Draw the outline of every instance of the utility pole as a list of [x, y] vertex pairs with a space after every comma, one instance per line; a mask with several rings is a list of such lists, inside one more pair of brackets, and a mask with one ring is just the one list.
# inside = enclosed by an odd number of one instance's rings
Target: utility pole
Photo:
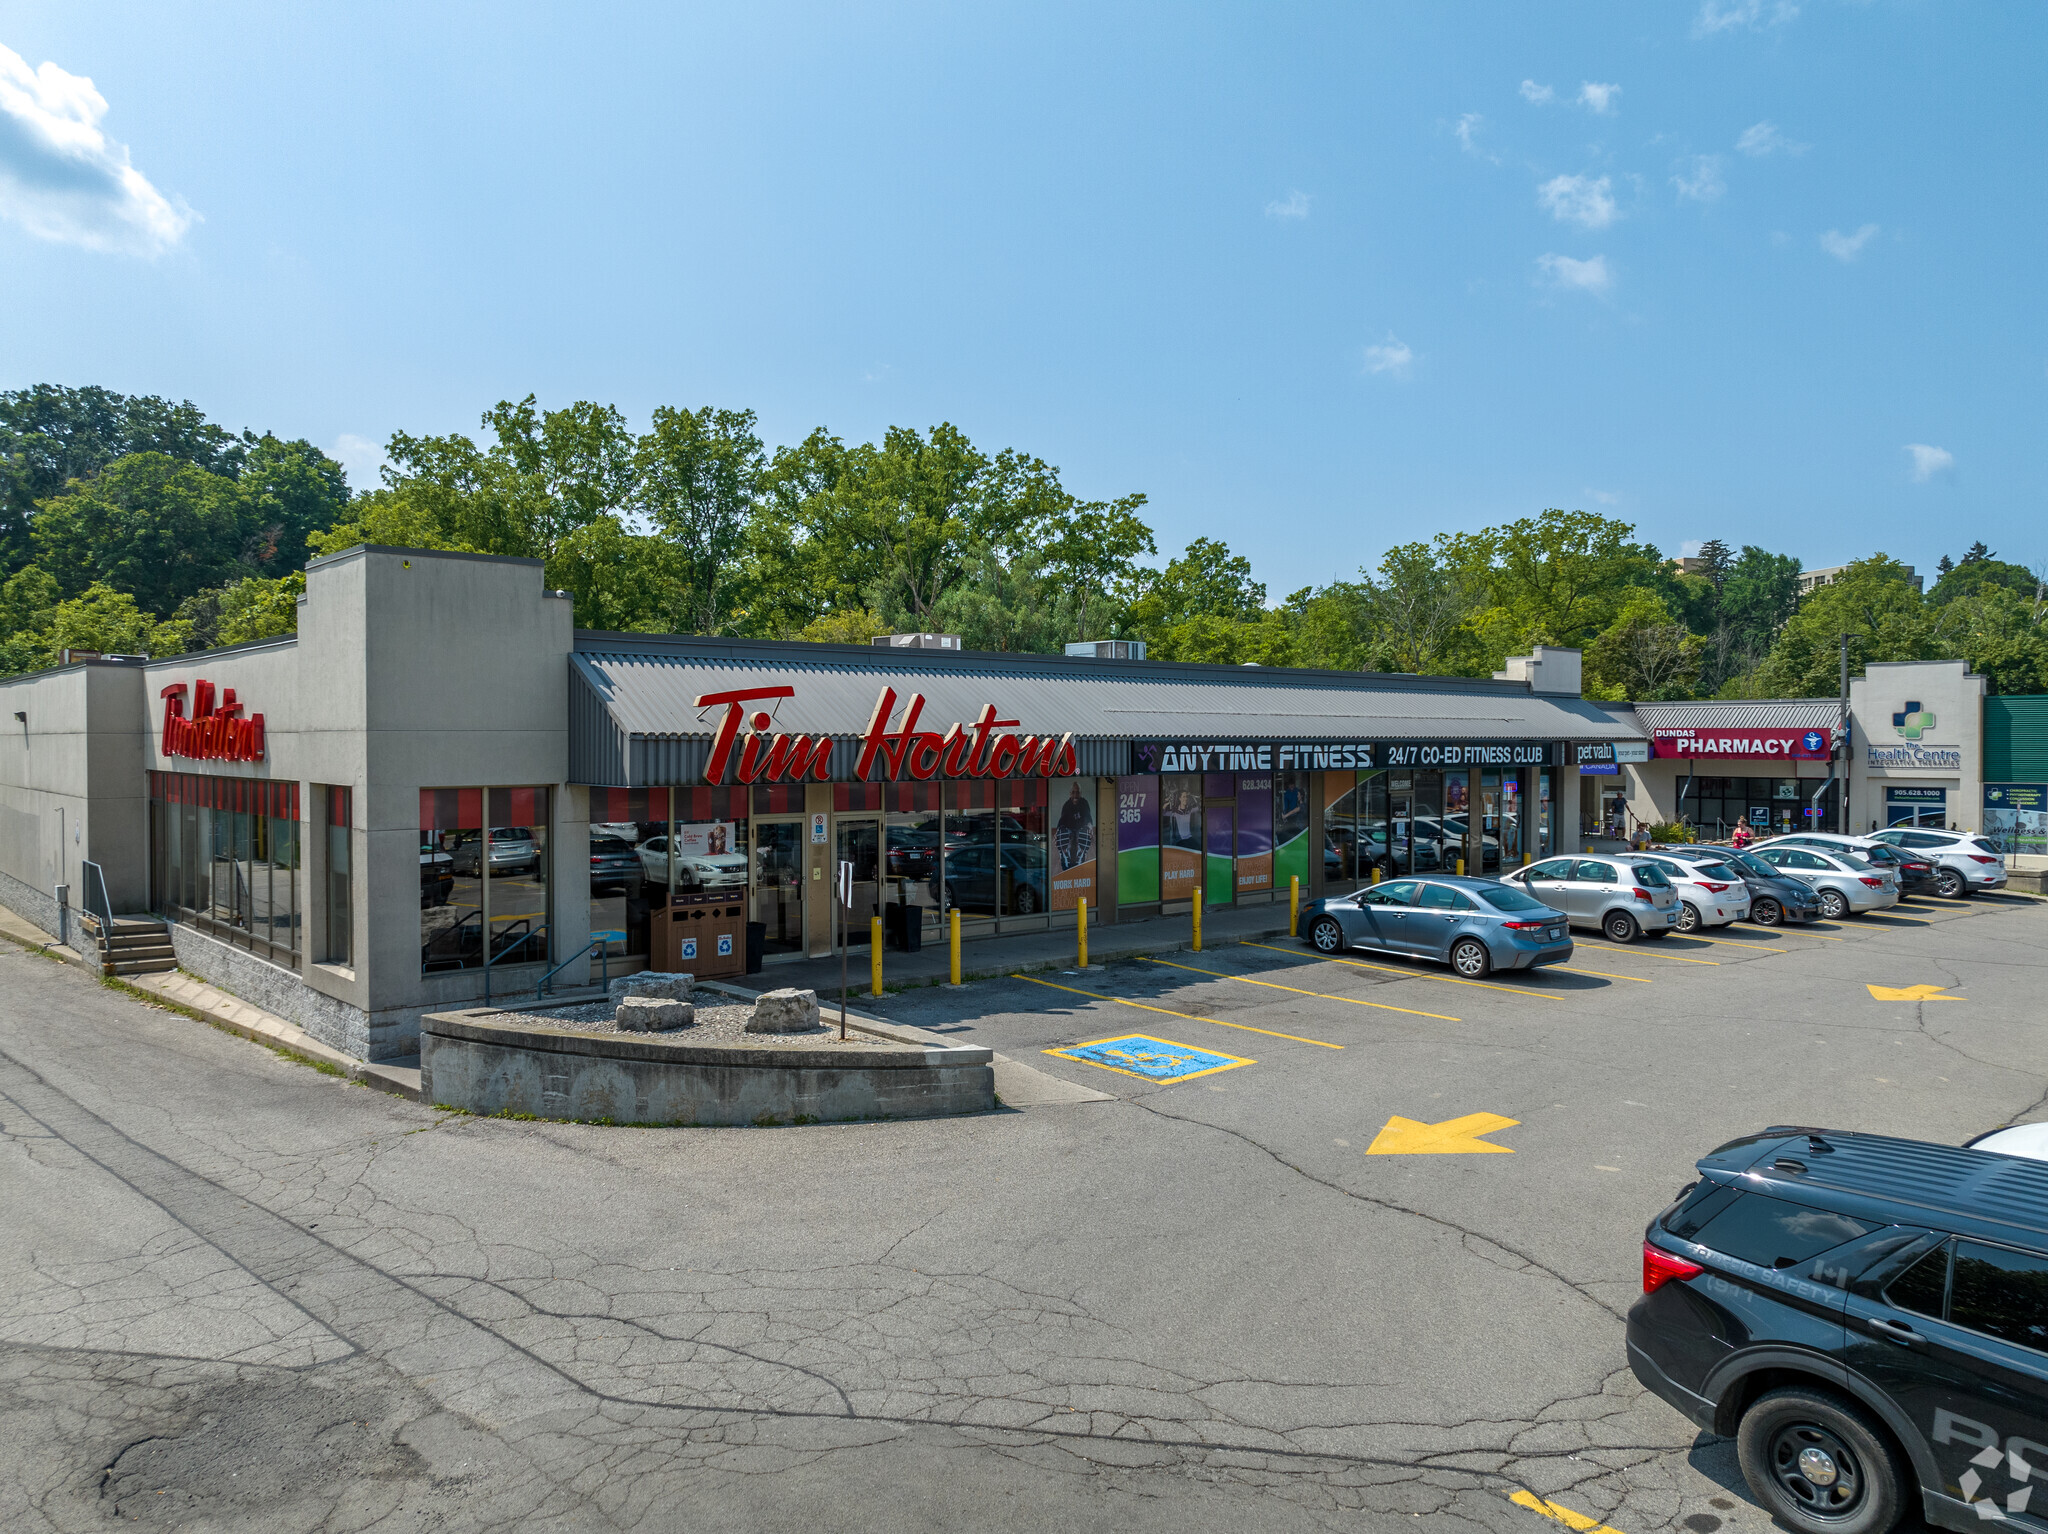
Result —
[[1849, 734], [1849, 660], [1848, 647], [1849, 635], [1845, 632], [1840, 637], [1840, 685], [1838, 731], [1842, 756], [1841, 817], [1841, 834], [1853, 834], [1853, 823], [1850, 816], [1849, 779], [1852, 764]]

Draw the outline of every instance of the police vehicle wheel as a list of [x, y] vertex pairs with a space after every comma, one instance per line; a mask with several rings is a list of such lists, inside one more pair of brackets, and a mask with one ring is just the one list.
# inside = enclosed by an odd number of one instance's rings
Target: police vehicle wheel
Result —
[[1767, 898], [1759, 898], [1752, 905], [1751, 918], [1756, 924], [1768, 927], [1776, 927], [1784, 921], [1783, 909], [1777, 900]]
[[1823, 917], [1830, 920], [1840, 920], [1848, 914], [1849, 908], [1846, 898], [1838, 891], [1830, 889], [1821, 891], [1820, 900], [1820, 910]]
[[1952, 869], [1943, 868], [1937, 877], [1937, 893], [1942, 897], [1948, 899], [1962, 898], [1967, 893], [1966, 883], [1961, 874]]
[[1747, 1483], [1761, 1502], [1786, 1525], [1805, 1534], [1886, 1534], [1903, 1516], [1903, 1480], [1896, 1457], [1879, 1429], [1859, 1407], [1827, 1390], [1794, 1387], [1767, 1392], [1748, 1408], [1737, 1431], [1737, 1455]]
[[1689, 902], [1681, 902], [1680, 915], [1676, 930], [1682, 933], [1691, 933], [1702, 924], [1703, 919], [1699, 910]]
[[1640, 931], [1634, 919], [1627, 913], [1622, 911], [1613, 911], [1604, 919], [1603, 928], [1605, 935], [1612, 941], [1619, 943], [1627, 943], [1633, 941]]
[[1337, 953], [1345, 947], [1341, 925], [1332, 917], [1324, 916], [1313, 922], [1309, 934], [1309, 941], [1319, 951], [1325, 953]]
[[1491, 970], [1491, 959], [1485, 944], [1476, 939], [1468, 938], [1461, 940], [1453, 946], [1450, 955], [1451, 965], [1460, 976], [1472, 979], [1484, 978]]

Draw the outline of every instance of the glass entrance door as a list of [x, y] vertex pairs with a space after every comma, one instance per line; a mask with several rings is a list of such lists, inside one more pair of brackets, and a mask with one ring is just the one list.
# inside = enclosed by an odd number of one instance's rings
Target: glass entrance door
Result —
[[1205, 863], [1204, 892], [1205, 904], [1210, 907], [1233, 905], [1235, 892], [1235, 834], [1236, 806], [1234, 800], [1204, 800], [1203, 807], [1206, 858]]
[[[882, 891], [880, 860], [881, 846], [881, 821], [879, 816], [849, 817], [836, 817], [836, 863], [850, 862], [853, 866], [853, 890], [851, 904], [846, 916], [846, 943], [849, 948], [866, 946], [869, 941], [871, 920], [880, 914]], [[835, 930], [839, 913], [834, 910]]]
[[801, 952], [804, 945], [803, 821], [793, 819], [753, 821], [753, 885], [750, 905], [751, 920], [765, 926], [764, 953]]
[[1389, 788], [1385, 801], [1387, 833], [1386, 865], [1389, 875], [1411, 875], [1416, 871], [1413, 851], [1414, 843], [1413, 798], [1411, 786], [1404, 782], [1397, 788]]

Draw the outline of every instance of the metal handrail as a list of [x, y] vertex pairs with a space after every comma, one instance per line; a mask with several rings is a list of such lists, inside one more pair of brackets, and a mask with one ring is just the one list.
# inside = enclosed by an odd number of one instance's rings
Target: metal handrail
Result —
[[[110, 950], [114, 924], [110, 901], [102, 867], [94, 861], [86, 860], [81, 862], [82, 887], [86, 913], [93, 917], [98, 929], [98, 943], [103, 958]], [[97, 894], [97, 906], [93, 903]]]
[[601, 980], [608, 984], [608, 945], [612, 938], [602, 937], [593, 939], [576, 952], [551, 968], [541, 978], [536, 989], [536, 1001], [543, 999], [551, 987], [551, 983], [555, 975], [579, 958], [587, 954], [594, 948], [598, 950], [600, 958]]
[[486, 953], [483, 969], [484, 983], [484, 1001], [487, 1007], [491, 1002], [490, 980], [490, 969], [492, 965], [527, 947], [535, 939], [549, 933], [549, 926], [544, 923], [529, 931], [516, 942], [509, 945], [495, 957]]

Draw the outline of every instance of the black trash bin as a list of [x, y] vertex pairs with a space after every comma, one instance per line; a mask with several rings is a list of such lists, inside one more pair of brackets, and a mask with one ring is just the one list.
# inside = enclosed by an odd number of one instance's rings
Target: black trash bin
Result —
[[750, 975], [762, 973], [764, 966], [766, 922], [747, 922], [745, 930], [745, 973]]
[[921, 907], [893, 903], [884, 907], [885, 941], [889, 947], [908, 953], [920, 952], [923, 926]]

